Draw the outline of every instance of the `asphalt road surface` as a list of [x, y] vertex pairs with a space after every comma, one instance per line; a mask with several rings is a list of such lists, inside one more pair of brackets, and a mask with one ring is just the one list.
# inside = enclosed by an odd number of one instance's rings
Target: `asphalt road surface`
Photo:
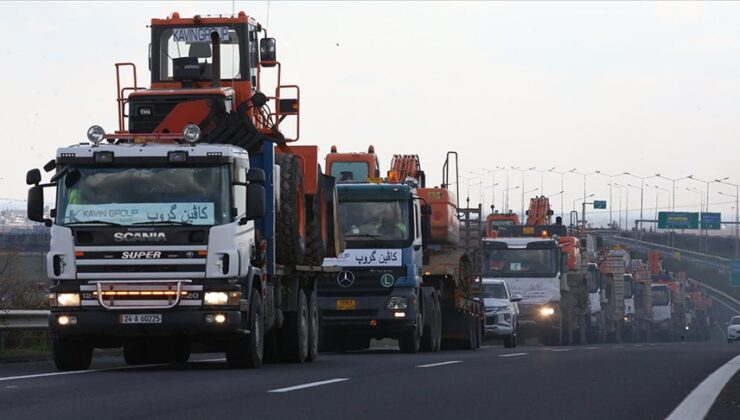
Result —
[[717, 341], [704, 343], [613, 344], [565, 347], [521, 346], [515, 349], [505, 349], [496, 342], [488, 342], [479, 351], [452, 351], [412, 355], [400, 354], [396, 348], [381, 345], [365, 352], [322, 354], [317, 363], [302, 365], [267, 365], [259, 370], [228, 370], [221, 355], [195, 355], [187, 365], [153, 366], [126, 368], [120, 357], [103, 356], [95, 358], [91, 370], [80, 373], [57, 373], [50, 362], [0, 364], [0, 417], [10, 419], [155, 418], [362, 419], [384, 419], [541, 418], [664, 419], [703, 379], [740, 352], [740, 346]]

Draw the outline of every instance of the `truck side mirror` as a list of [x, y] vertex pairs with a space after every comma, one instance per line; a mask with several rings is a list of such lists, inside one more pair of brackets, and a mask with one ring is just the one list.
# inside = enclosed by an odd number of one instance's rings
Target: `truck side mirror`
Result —
[[276, 40], [273, 38], [262, 38], [260, 41], [260, 59], [262, 67], [274, 67], [276, 60]]
[[246, 213], [245, 220], [253, 220], [259, 218], [264, 217], [265, 213], [265, 186], [257, 183], [251, 183], [247, 185], [246, 202]]
[[246, 176], [247, 181], [251, 183], [252, 182], [264, 183], [265, 181], [265, 175], [264, 170], [263, 170], [259, 168], [250, 168], [247, 173], [247, 178]]
[[39, 169], [32, 169], [27, 172], [26, 179], [26, 184], [29, 185], [35, 185], [41, 182], [41, 174]]
[[569, 257], [568, 253], [562, 252], [561, 253], [561, 273], [568, 273], [568, 257]]
[[43, 166], [43, 168], [45, 172], [49, 172], [53, 170], [57, 167], [55, 159], [52, 159]]
[[[28, 219], [37, 222], [46, 222], [46, 220], [43, 213], [44, 201], [43, 187], [39, 185], [34, 185], [28, 190], [27, 201], [27, 215]], [[34, 170], [38, 173], [38, 169]]]

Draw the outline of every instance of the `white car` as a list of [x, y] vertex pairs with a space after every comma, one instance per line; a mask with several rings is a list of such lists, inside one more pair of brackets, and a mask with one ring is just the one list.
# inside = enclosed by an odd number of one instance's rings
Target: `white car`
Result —
[[731, 343], [739, 339], [740, 339], [740, 316], [733, 316], [727, 326], [727, 343]]
[[479, 297], [483, 300], [485, 308], [486, 319], [485, 324], [485, 336], [504, 340], [505, 347], [510, 348], [516, 347], [517, 329], [517, 323], [519, 311], [517, 304], [523, 298], [518, 294], [511, 294], [504, 280], [494, 279], [484, 279], [482, 282], [483, 286], [483, 290]]

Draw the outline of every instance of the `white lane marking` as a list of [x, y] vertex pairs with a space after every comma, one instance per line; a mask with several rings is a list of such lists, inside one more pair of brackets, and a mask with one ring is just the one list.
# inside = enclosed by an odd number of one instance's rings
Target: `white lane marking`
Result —
[[632, 347], [642, 347], [642, 345], [640, 344], [633, 344]]
[[440, 366], [453, 364], [462, 363], [462, 361], [458, 360], [452, 360], [454, 361], [450, 361], [435, 363], [421, 365], [415, 366], [418, 368], [424, 368], [435, 367]]
[[616, 349], [620, 348], [624, 348], [626, 346], [613, 346], [611, 347]]
[[128, 366], [84, 370], [60, 372], [53, 372], [38, 374], [23, 375], [7, 377], [0, 377], [0, 382], [6, 381], [41, 378], [45, 377], [62, 376], [81, 374], [100, 372], [141, 368], [162, 366], [166, 366], [166, 364], [148, 364], [144, 365]]
[[600, 347], [586, 347], [587, 350], [596, 350], [600, 349]]
[[668, 417], [667, 420], [693, 419], [701, 419], [705, 417], [714, 403], [717, 397], [724, 387], [740, 368], [740, 354], [716, 370], [703, 381], [678, 405]]
[[508, 354], [502, 354], [498, 356], [500, 357], [509, 357], [520, 356], [527, 355], [530, 353], [512, 353]]
[[570, 351], [573, 349], [567, 348], [563, 349], [553, 349], [552, 352], [561, 352]]
[[308, 383], [289, 387], [270, 390], [269, 389], [268, 393], [281, 393], [293, 391], [308, 388], [320, 386], [339, 382], [348, 381], [350, 378], [335, 378], [328, 380]]

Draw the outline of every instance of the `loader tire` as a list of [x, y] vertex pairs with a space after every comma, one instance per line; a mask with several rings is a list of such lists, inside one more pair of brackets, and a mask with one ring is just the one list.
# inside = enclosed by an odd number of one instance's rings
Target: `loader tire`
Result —
[[289, 154], [279, 154], [274, 157], [276, 162], [280, 167], [280, 204], [276, 217], [276, 259], [278, 264], [299, 264], [303, 263], [306, 250], [306, 222], [305, 197], [300, 166], [296, 156]]
[[292, 363], [302, 363], [306, 362], [309, 354], [310, 340], [310, 320], [308, 300], [303, 290], [298, 291], [298, 299], [296, 311], [287, 313], [285, 323], [281, 329], [281, 343], [282, 361]]

